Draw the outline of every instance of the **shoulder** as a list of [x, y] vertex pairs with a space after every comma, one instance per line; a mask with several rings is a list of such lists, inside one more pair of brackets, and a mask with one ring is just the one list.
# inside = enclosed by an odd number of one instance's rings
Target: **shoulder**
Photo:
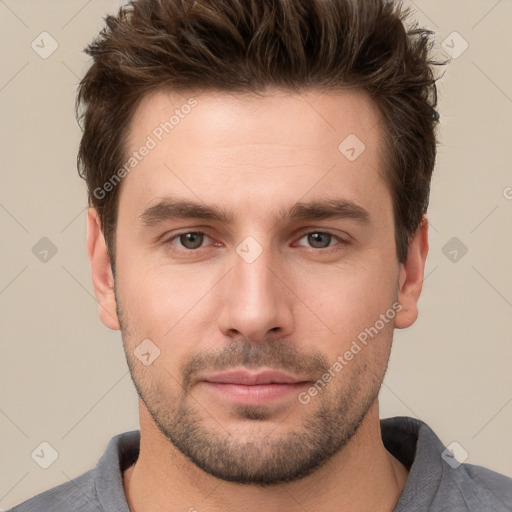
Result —
[[94, 484], [94, 470], [90, 470], [72, 481], [67, 482], [46, 491], [12, 508], [9, 512], [40, 512], [44, 511], [67, 512], [97, 512], [101, 510]]
[[409, 469], [409, 476], [395, 511], [404, 512], [410, 510], [436, 512], [512, 512], [512, 479], [484, 467], [457, 461], [450, 450], [427, 424], [417, 419], [406, 417], [396, 417], [381, 420], [381, 432], [386, 449]]
[[455, 502], [460, 504], [460, 510], [477, 511], [487, 510], [495, 512], [512, 512], [512, 479], [506, 476], [481, 466], [463, 463], [455, 469], [447, 465], [443, 469], [443, 474], [435, 500], [440, 504], [448, 502]]
[[111, 439], [104, 453], [94, 468], [76, 478], [44, 492], [12, 508], [9, 512], [101, 512], [105, 510], [116, 510], [116, 512], [129, 512], [123, 486], [123, 471], [136, 461], [139, 452], [140, 438], [140, 431], [133, 431], [117, 435]]

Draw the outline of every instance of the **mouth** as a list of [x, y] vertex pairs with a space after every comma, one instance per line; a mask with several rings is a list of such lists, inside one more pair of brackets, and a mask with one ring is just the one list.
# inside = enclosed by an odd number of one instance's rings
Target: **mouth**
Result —
[[220, 397], [241, 405], [265, 405], [294, 396], [303, 388], [311, 384], [310, 380], [293, 376], [284, 372], [272, 370], [267, 370], [256, 372], [250, 372], [243, 370], [235, 370], [218, 374], [214, 374], [201, 377], [198, 382], [206, 390]]

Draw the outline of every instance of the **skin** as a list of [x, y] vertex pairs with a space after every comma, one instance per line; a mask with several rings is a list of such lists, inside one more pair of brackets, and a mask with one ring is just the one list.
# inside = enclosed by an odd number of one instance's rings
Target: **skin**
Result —
[[[194, 95], [198, 105], [124, 178], [119, 199], [115, 281], [96, 210], [89, 208], [87, 245], [101, 321], [108, 327], [122, 332], [127, 360], [139, 394], [141, 442], [139, 460], [124, 473], [124, 487], [132, 511], [260, 511], [264, 509], [280, 511], [393, 511], [405, 484], [409, 471], [386, 450], [380, 437], [378, 392], [387, 367], [394, 328], [407, 328], [415, 322], [428, 248], [426, 217], [411, 242], [406, 262], [400, 265], [396, 256], [392, 202], [383, 169], [382, 125], [376, 108], [368, 97], [355, 91], [334, 93], [311, 91], [300, 95], [272, 89], [261, 96], [207, 92]], [[206, 372], [229, 368], [276, 368], [302, 378], [306, 391], [349, 347], [358, 334], [374, 324], [397, 300], [402, 307], [395, 317], [307, 404], [300, 403], [295, 392], [271, 404], [240, 406], [195, 380]], [[192, 96], [158, 92], [144, 98], [134, 117], [128, 141], [129, 153], [139, 148], [154, 129]], [[177, 198], [220, 207], [231, 215], [230, 221], [173, 218], [145, 227], [140, 214], [170, 194]], [[367, 223], [353, 218], [287, 219], [281, 212], [299, 202], [320, 201], [335, 198], [350, 201], [368, 211]], [[337, 148], [349, 134], [356, 134], [367, 148], [355, 161], [349, 161]], [[135, 358], [134, 349], [149, 338], [161, 353], [148, 367]], [[261, 246], [262, 253], [249, 264], [235, 249], [250, 235]], [[195, 250], [176, 234], [205, 231], [201, 247]], [[320, 246], [307, 234], [329, 232], [335, 236], [319, 236]], [[312, 452], [320, 459], [307, 467]]]

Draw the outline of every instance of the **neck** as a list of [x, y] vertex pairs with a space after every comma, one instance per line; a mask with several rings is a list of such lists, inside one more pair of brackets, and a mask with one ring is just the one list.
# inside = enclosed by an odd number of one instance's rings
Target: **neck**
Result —
[[352, 512], [385, 511], [393, 512], [408, 476], [408, 470], [386, 450], [382, 442], [377, 400], [365, 417], [358, 430], [341, 451], [336, 454], [312, 474], [297, 481], [266, 487], [253, 486], [224, 481], [205, 473], [175, 448], [172, 444], [158, 429], [144, 406], [140, 407], [141, 440], [139, 457], [136, 463], [124, 472], [124, 485], [128, 503], [132, 512], [172, 512], [176, 511], [205, 512], [222, 510], [228, 512], [257, 512], [264, 508], [278, 511], [301, 512], [305, 510], [327, 512], [345, 510]]

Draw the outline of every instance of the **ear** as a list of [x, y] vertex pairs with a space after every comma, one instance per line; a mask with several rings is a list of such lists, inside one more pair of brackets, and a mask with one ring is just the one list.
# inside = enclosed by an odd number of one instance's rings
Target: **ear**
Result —
[[403, 329], [411, 326], [416, 320], [418, 316], [418, 312], [417, 303], [421, 293], [424, 276], [424, 272], [425, 264], [428, 252], [428, 218], [424, 215], [420, 226], [416, 232], [409, 245], [408, 254], [406, 261], [400, 265], [399, 290], [398, 300], [403, 308], [396, 314], [395, 321], [395, 327]]
[[120, 330], [120, 325], [116, 311], [116, 302], [114, 292], [114, 281], [110, 259], [104, 238], [98, 213], [95, 208], [88, 208], [87, 223], [87, 248], [88, 256], [91, 266], [93, 284], [95, 293], [99, 306], [99, 316], [102, 322], [108, 327], [113, 330]]

